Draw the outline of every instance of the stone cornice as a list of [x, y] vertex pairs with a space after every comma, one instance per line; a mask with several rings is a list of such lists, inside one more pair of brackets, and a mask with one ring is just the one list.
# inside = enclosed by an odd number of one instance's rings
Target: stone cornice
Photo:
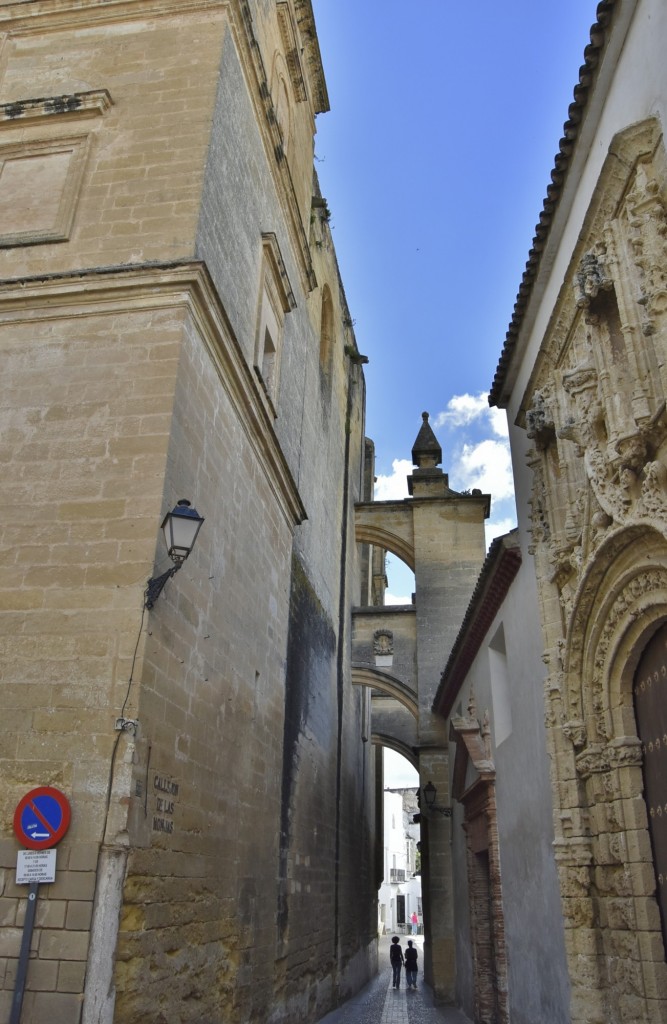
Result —
[[8, 323], [65, 318], [74, 315], [106, 315], [112, 312], [152, 309], [182, 308], [190, 314], [217, 370], [221, 387], [225, 390], [286, 520], [291, 529], [308, 517], [252, 373], [223, 308], [205, 265], [198, 261], [179, 261], [171, 263], [155, 263], [130, 266], [99, 268], [66, 274], [0, 281], [0, 326]]
[[449, 715], [462, 684], [481, 646], [483, 640], [495, 616], [500, 608], [519, 569], [522, 559], [517, 536], [514, 532], [495, 539], [490, 548], [443, 674], [431, 709], [445, 718]]
[[157, 17], [169, 14], [228, 7], [232, 0], [23, 0], [23, 2], [10, 3], [0, 6], [0, 31], [10, 31], [19, 33], [40, 32], [50, 29], [61, 29], [70, 25], [81, 27], [82, 23], [93, 24], [146, 17]]
[[39, 121], [74, 117], [78, 118], [102, 115], [112, 106], [113, 102], [107, 90], [103, 89], [65, 95], [37, 98], [0, 104], [0, 128], [19, 125], [31, 124]]
[[304, 47], [304, 56], [311, 83], [315, 113], [327, 112], [330, 108], [328, 95], [313, 13], [312, 0], [294, 0], [294, 4], [299, 30]]
[[[626, 31], [637, 0], [603, 0], [597, 6], [597, 19], [591, 29], [590, 40], [584, 51], [584, 62], [579, 71], [579, 81], [575, 87], [573, 101], [570, 105], [551, 176], [551, 180], [538, 222], [503, 347], [489, 395], [489, 405], [503, 407], [508, 399], [507, 377], [516, 352], [526, 313], [538, 278], [543, 256], [570, 174], [585, 118], [589, 111], [599, 72], [614, 27], [621, 18], [619, 13], [625, 14], [624, 25]], [[618, 50], [623, 42], [619, 39]]]

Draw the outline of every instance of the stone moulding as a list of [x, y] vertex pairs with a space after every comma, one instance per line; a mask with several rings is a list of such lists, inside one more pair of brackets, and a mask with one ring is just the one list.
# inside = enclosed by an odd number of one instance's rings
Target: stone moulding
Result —
[[371, 687], [396, 700], [417, 720], [419, 712], [417, 695], [414, 690], [396, 677], [385, 671], [365, 665], [352, 663], [352, 669], [351, 680], [354, 685]]
[[107, 90], [103, 89], [65, 95], [18, 100], [0, 104], [0, 129], [17, 125], [31, 124], [44, 120], [51, 121], [55, 118], [90, 117], [102, 115], [108, 111], [113, 104], [113, 100]]
[[296, 27], [287, 0], [279, 0], [277, 7], [279, 25], [286, 61], [295, 95], [298, 102], [304, 102], [307, 98], [307, 92], [299, 52]]
[[[9, 169], [0, 179], [0, 248], [43, 244], [69, 241], [84, 173], [90, 140], [86, 134], [46, 140], [6, 144], [0, 143], [0, 172]], [[34, 203], [26, 201], [29, 191], [36, 197]], [[43, 187], [47, 176], [49, 181], [49, 188]]]
[[410, 498], [400, 502], [367, 502], [355, 504], [355, 538], [358, 543], [368, 543], [393, 553], [403, 561], [414, 571], [414, 526]]
[[[608, 693], [608, 681], [612, 674], [612, 662], [627, 653], [625, 649], [636, 635], [648, 629], [667, 599], [667, 566], [659, 564], [667, 558], [666, 539], [652, 527], [637, 525], [617, 531], [600, 548], [594, 561], [580, 580], [564, 653], [564, 670], [567, 680], [567, 714], [570, 719], [585, 723], [591, 743], [596, 734], [603, 740], [628, 733], [620, 718], [620, 693]], [[612, 708], [617, 709], [615, 723], [610, 718]], [[604, 578], [604, 592], [599, 588]]]
[[[627, 994], [626, 978], [641, 957], [642, 943], [651, 943], [656, 951], [642, 966], [643, 979], [633, 983], [637, 999], [636, 1020], [663, 1019], [665, 997], [653, 995], [664, 970], [664, 953], [658, 948], [657, 907], [653, 893], [653, 872], [642, 782], [643, 751], [635, 720], [632, 690], [634, 676], [641, 654], [657, 626], [667, 621], [667, 542], [661, 530], [637, 524], [608, 536], [581, 580], [563, 651], [563, 712], [550, 723], [556, 758], [560, 761], [561, 781], [555, 792], [556, 837], [554, 851], [559, 870], [566, 922], [566, 939], [574, 997], [572, 1020], [590, 1019], [574, 1007], [593, 982], [602, 1014], [606, 1000], [621, 1002]], [[616, 978], [610, 979], [594, 950], [601, 949], [620, 966]], [[582, 927], [588, 928], [591, 953], [589, 968], [582, 963], [580, 935]], [[576, 779], [572, 780], [570, 765], [574, 765]], [[632, 900], [626, 899], [632, 884]]]
[[247, 361], [231, 327], [205, 265], [197, 260], [169, 263], [144, 264], [131, 267], [111, 267], [26, 279], [0, 282], [0, 328], [29, 320], [55, 320], [84, 315], [94, 316], [114, 312], [123, 313], [134, 310], [180, 308], [190, 315], [217, 371], [219, 380], [244, 428], [287, 524], [292, 529], [307, 518], [307, 514]]
[[89, 135], [82, 132], [76, 135], [48, 137], [26, 139], [22, 129], [28, 126], [45, 130], [62, 123], [76, 130], [80, 122], [103, 115], [109, 110], [113, 102], [108, 90], [95, 90], [85, 92], [37, 98], [19, 99], [0, 105], [0, 248], [69, 241], [83, 179], [89, 146]]
[[84, 17], [87, 22], [98, 24], [150, 17], [157, 17], [215, 8], [222, 9], [229, 7], [231, 0], [82, 0], [56, 0], [40, 0], [29, 4], [19, 1], [4, 5], [0, 11], [0, 28], [4, 25], [22, 33], [33, 31], [38, 32], [66, 27], [80, 27]]

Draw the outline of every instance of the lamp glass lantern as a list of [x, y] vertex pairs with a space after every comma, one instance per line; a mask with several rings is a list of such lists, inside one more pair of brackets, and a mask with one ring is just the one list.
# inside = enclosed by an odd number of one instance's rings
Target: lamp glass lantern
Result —
[[164, 536], [169, 556], [177, 565], [185, 561], [191, 552], [204, 520], [187, 499], [180, 499], [173, 510], [166, 515], [161, 526]]
[[437, 793], [437, 789], [430, 779], [426, 786], [424, 786], [423, 790], [426, 803], [427, 809], [431, 809], [434, 807]]

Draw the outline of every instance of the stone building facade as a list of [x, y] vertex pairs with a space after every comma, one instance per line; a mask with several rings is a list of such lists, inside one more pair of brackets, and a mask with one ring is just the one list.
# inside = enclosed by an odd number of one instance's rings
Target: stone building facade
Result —
[[[376, 964], [375, 762], [361, 736], [368, 697], [350, 682], [351, 607], [367, 602], [354, 530], [354, 503], [369, 498], [364, 462], [364, 376], [333, 252], [326, 205], [313, 178], [314, 117], [329, 106], [309, 0], [131, 0], [124, 2], [48, 0], [0, 6], [0, 346], [3, 368], [1, 453], [7, 482], [2, 523], [2, 618], [0, 1015], [7, 1018], [14, 989], [27, 890], [14, 882], [18, 845], [11, 828], [14, 806], [35, 785], [57, 786], [72, 801], [72, 826], [58, 847], [56, 881], [40, 888], [23, 1011], [30, 1024], [71, 1024], [312, 1021], [369, 978]], [[169, 566], [159, 534], [161, 518], [181, 497], [190, 499], [205, 519], [192, 555], [149, 610], [144, 603], [145, 582]]]
[[516, 481], [521, 555], [536, 569], [545, 673], [545, 721], [551, 769], [554, 838], [571, 994], [571, 1021], [592, 1024], [647, 1024], [667, 1018], [665, 788], [666, 673], [664, 624], [667, 620], [667, 446], [666, 397], [667, 310], [665, 282], [667, 221], [667, 160], [663, 133], [667, 110], [667, 9], [661, 0], [608, 0], [599, 5], [550, 186], [492, 390], [491, 402], [508, 410]]

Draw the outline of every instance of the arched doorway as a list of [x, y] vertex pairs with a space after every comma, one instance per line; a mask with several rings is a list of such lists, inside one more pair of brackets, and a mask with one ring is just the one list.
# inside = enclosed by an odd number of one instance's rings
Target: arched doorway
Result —
[[667, 949], [667, 623], [655, 633], [644, 650], [633, 679], [633, 695], [638, 734], [642, 744], [644, 790], [656, 879], [656, 895], [660, 910], [663, 936], [663, 942]]

